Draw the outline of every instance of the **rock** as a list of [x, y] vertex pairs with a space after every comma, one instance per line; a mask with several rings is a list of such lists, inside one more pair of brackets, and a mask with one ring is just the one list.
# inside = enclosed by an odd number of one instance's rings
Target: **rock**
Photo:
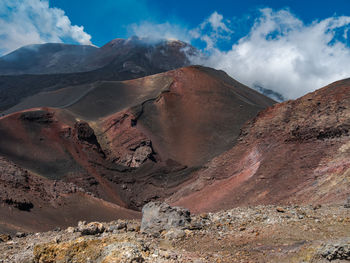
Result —
[[139, 245], [134, 244], [125, 242], [126, 243], [120, 243], [112, 244], [108, 246], [104, 249], [107, 253], [109, 252], [108, 256], [104, 258], [103, 262], [123, 262], [138, 263], [145, 262], [145, 258], [144, 260], [142, 253], [142, 250]]
[[61, 242], [61, 237], [57, 236], [54, 238], [54, 242], [58, 244], [59, 243]]
[[22, 238], [27, 236], [27, 234], [23, 232], [17, 232], [15, 236], [18, 238]]
[[66, 242], [54, 243], [51, 242], [47, 243], [41, 243], [34, 246], [33, 253], [33, 259], [34, 263], [55, 262], [59, 263], [64, 262], [85, 263], [92, 262], [98, 262], [111, 263], [118, 262], [133, 263], [146, 262], [143, 256], [144, 252], [143, 245], [136, 241], [120, 240], [120, 242], [115, 242], [115, 239], [92, 239], [85, 237], [80, 237], [80, 238]]
[[138, 223], [134, 222], [131, 222], [127, 224], [126, 229], [129, 232], [139, 232], [140, 230], [140, 225]]
[[137, 147], [129, 149], [133, 151], [133, 153], [128, 156], [126, 161], [130, 167], [134, 167], [135, 168], [139, 167], [149, 159], [153, 161], [154, 161], [154, 157], [153, 156], [154, 152], [153, 150], [151, 141], [142, 141]]
[[73, 227], [69, 227], [65, 230], [69, 233], [74, 233], [75, 232], [75, 228]]
[[25, 121], [34, 122], [42, 124], [48, 124], [53, 122], [53, 113], [43, 110], [35, 110], [33, 111], [23, 112], [20, 117], [21, 120]]
[[80, 140], [89, 141], [94, 140], [95, 136], [94, 131], [89, 125], [87, 122], [81, 121], [77, 121], [75, 125], [75, 128], [77, 132], [77, 136]]
[[285, 213], [285, 209], [281, 207], [277, 207], [276, 210], [277, 212], [281, 213]]
[[164, 234], [164, 238], [167, 240], [172, 240], [181, 239], [185, 237], [186, 235], [185, 231], [181, 229], [176, 229], [177, 228], [173, 229], [169, 229], [171, 230], [165, 232]]
[[342, 240], [338, 243], [334, 244], [328, 244], [324, 245], [320, 252], [321, 256], [325, 258], [330, 261], [339, 259], [340, 260], [350, 260], [350, 240]]
[[105, 231], [105, 227], [101, 223], [97, 222], [92, 222], [87, 224], [84, 222], [79, 222], [78, 225], [78, 231], [81, 232], [81, 235], [94, 235], [102, 233]]
[[188, 227], [189, 230], [201, 230], [203, 228], [203, 224], [200, 222], [192, 222]]
[[317, 204], [313, 206], [313, 210], [316, 210], [321, 208], [322, 207], [321, 204]]
[[138, 148], [137, 148], [134, 153], [132, 161], [130, 165], [132, 167], [138, 167], [145, 162], [148, 158], [152, 156], [153, 150], [150, 146], [142, 146]]
[[150, 202], [144, 206], [142, 210], [142, 214], [141, 231], [142, 232], [154, 235], [158, 235], [164, 230], [168, 230], [174, 228], [184, 228], [191, 221], [190, 212], [186, 209], [178, 207], [172, 207], [165, 203], [157, 202]]
[[111, 232], [123, 229], [127, 229], [127, 224], [124, 222], [120, 222], [114, 225], [109, 226], [107, 229], [108, 232]]
[[209, 215], [206, 213], [202, 213], [201, 215], [200, 213], [200, 218], [207, 220], [209, 219]]
[[344, 205], [345, 208], [350, 208], [350, 197], [348, 197], [345, 204]]
[[2, 242], [6, 242], [11, 240], [11, 236], [6, 234], [0, 234], [0, 244]]

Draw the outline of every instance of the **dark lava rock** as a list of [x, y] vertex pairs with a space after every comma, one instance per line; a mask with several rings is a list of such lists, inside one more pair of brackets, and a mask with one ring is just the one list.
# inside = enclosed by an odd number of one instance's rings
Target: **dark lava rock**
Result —
[[334, 244], [326, 244], [321, 250], [321, 256], [325, 258], [330, 261], [339, 259], [340, 260], [350, 260], [350, 240], [346, 239], [348, 240], [340, 240], [338, 243]]
[[172, 207], [165, 203], [157, 202], [150, 202], [143, 207], [142, 212], [141, 232], [148, 233], [154, 235], [158, 235], [164, 230], [168, 230], [172, 228], [183, 228], [187, 224], [191, 222], [190, 212], [186, 209], [178, 207]]
[[280, 207], [278, 207], [277, 206], [276, 211], [280, 213], [285, 213], [286, 212], [284, 208]]
[[48, 124], [53, 122], [53, 113], [42, 110], [37, 110], [39, 111], [30, 111], [24, 112], [20, 115], [20, 119], [24, 121], [34, 122], [44, 124]]
[[33, 203], [32, 203], [28, 201], [17, 201], [10, 198], [6, 199], [3, 201], [8, 205], [14, 206], [16, 208], [22, 211], [26, 211], [29, 212], [34, 207]]
[[350, 208], [350, 197], [348, 197], [346, 203], [344, 205], [345, 208]]
[[27, 233], [21, 232], [17, 232], [15, 236], [18, 238], [22, 238], [27, 236]]
[[2, 242], [6, 242], [11, 240], [11, 236], [7, 234], [0, 234], [0, 244]]
[[77, 132], [77, 135], [80, 140], [86, 141], [91, 143], [95, 143], [96, 139], [96, 137], [94, 133], [94, 130], [90, 127], [88, 123], [83, 121], [80, 121], [75, 124], [75, 128]]

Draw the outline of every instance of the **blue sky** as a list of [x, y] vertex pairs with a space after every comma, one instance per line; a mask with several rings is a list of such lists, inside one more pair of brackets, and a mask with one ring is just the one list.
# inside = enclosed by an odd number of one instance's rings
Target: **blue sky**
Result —
[[350, 41], [350, 0], [319, 1], [311, 0], [274, 0], [264, 1], [252, 0], [238, 1], [218, 0], [212, 1], [116, 0], [0, 0], [0, 55], [6, 54], [25, 45], [52, 42], [58, 42], [101, 46], [115, 38], [127, 38], [133, 35], [155, 39], [177, 39], [188, 42], [195, 46], [204, 54], [205, 58], [191, 57], [192, 63], [224, 70], [235, 79], [251, 87], [258, 85], [281, 93], [285, 98], [293, 99], [337, 80], [350, 77]]
[[319, 20], [336, 15], [350, 15], [350, 1], [346, 0], [319, 1], [313, 0], [269, 0], [265, 1], [253, 0], [238, 1], [223, 0], [207, 1], [179, 0], [175, 1], [161, 0], [104, 0], [100, 1], [92, 0], [51, 0], [50, 5], [63, 9], [74, 25], [83, 25], [85, 29], [92, 37], [92, 42], [96, 45], [100, 46], [115, 38], [126, 38], [134, 33], [129, 31], [130, 24], [139, 23], [146, 21], [154, 23], [163, 23], [168, 22], [190, 28], [194, 28], [215, 11], [221, 14], [226, 18], [237, 22], [234, 26], [235, 32], [234, 38], [240, 38], [248, 32], [259, 9], [266, 7], [277, 9], [287, 8], [306, 23], [310, 23], [315, 20]]

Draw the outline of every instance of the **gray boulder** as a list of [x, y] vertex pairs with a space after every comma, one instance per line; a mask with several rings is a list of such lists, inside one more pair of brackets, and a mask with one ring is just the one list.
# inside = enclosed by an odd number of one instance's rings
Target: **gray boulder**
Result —
[[80, 232], [82, 236], [83, 235], [94, 235], [102, 233], [105, 231], [105, 227], [101, 223], [97, 222], [92, 222], [87, 224], [85, 221], [79, 221], [78, 226], [78, 232]]
[[185, 228], [191, 221], [190, 212], [186, 209], [178, 207], [172, 207], [165, 203], [157, 202], [150, 202], [143, 207], [142, 212], [141, 232], [151, 234], [155, 236], [159, 236], [162, 231], [177, 228]]

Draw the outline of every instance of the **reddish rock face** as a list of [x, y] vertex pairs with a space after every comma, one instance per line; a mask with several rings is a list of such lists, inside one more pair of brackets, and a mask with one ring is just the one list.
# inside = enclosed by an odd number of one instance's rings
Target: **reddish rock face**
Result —
[[197, 212], [217, 210], [242, 205], [288, 203], [342, 203], [350, 193], [349, 177], [350, 173], [350, 146], [349, 142], [350, 120], [350, 80], [342, 80], [334, 83], [294, 101], [288, 101], [271, 107], [261, 112], [251, 121], [246, 123], [236, 145], [228, 151], [210, 161], [206, 168], [197, 172], [197, 179], [189, 185], [174, 195], [171, 199], [176, 205], [183, 205]]

